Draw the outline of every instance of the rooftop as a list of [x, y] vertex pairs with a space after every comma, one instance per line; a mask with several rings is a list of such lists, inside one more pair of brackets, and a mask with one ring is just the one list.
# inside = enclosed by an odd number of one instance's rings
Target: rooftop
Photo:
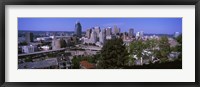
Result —
[[29, 69], [33, 69], [44, 68], [52, 66], [54, 66], [58, 65], [58, 63], [57, 58], [51, 58], [49, 59], [48, 59], [36, 62], [27, 62], [20, 64], [19, 64], [18, 68], [21, 69], [28, 68]]
[[95, 68], [95, 65], [90, 63], [87, 61], [81, 61], [80, 64], [81, 67], [85, 69], [91, 69]]

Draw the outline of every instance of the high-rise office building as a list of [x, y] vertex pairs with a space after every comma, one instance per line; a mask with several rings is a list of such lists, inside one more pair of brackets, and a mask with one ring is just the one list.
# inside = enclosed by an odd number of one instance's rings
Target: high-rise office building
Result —
[[97, 37], [99, 37], [99, 34], [101, 30], [100, 31], [100, 27], [94, 27], [95, 32], [97, 33]]
[[26, 31], [25, 38], [25, 39], [27, 43], [33, 42], [33, 33], [27, 32]]
[[86, 33], [86, 37], [89, 38], [90, 38], [92, 30], [93, 29], [87, 29]]
[[119, 28], [115, 25], [114, 24], [113, 34], [115, 34], [115, 35], [120, 33], [120, 28]]
[[75, 35], [78, 37], [82, 37], [82, 27], [79, 21], [77, 23], [76, 21], [75, 28]]
[[106, 29], [106, 36], [110, 36], [112, 33], [112, 29], [113, 28], [109, 27], [107, 28]]
[[106, 30], [104, 29], [102, 30], [101, 31], [99, 35], [99, 43], [100, 41], [103, 45], [105, 43], [106, 37]]
[[134, 33], [134, 29], [132, 28], [130, 28], [129, 31], [128, 35], [129, 37], [133, 37]]
[[136, 33], [136, 38], [143, 38], [144, 34], [144, 32], [142, 31]]
[[52, 40], [52, 50], [55, 50], [61, 48], [61, 43], [60, 39], [57, 39], [54, 33]]
[[140, 32], [137, 32], [136, 35], [137, 40], [140, 36]]
[[91, 43], [96, 43], [97, 41], [97, 34], [93, 28], [91, 35], [91, 38], [90, 39]]
[[55, 50], [61, 48], [61, 44], [60, 39], [53, 39], [52, 42], [52, 49]]

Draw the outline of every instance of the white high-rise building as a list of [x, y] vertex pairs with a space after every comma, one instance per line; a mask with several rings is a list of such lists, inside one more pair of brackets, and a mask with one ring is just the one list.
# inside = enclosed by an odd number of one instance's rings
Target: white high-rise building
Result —
[[35, 52], [36, 48], [37, 47], [31, 45], [29, 46], [22, 46], [22, 52], [25, 53], [31, 53]]
[[136, 34], [136, 38], [143, 38], [144, 34], [143, 31], [138, 32]]
[[100, 37], [98, 36], [101, 30], [100, 31], [100, 27], [94, 27], [95, 32], [97, 33], [97, 37]]
[[140, 32], [137, 32], [136, 34], [136, 38], [139, 38], [140, 36]]
[[97, 41], [97, 33], [93, 30], [92, 29], [91, 38], [90, 39], [91, 43], [96, 43]]
[[86, 37], [89, 38], [90, 38], [91, 34], [91, 29], [87, 29], [86, 33]]
[[106, 31], [104, 30], [102, 30], [99, 35], [99, 43], [100, 41], [103, 45], [105, 43], [106, 37]]

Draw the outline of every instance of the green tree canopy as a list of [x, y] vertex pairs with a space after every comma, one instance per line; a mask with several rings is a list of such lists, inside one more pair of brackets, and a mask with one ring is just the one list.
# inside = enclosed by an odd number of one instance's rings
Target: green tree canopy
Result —
[[142, 57], [142, 53], [145, 48], [147, 47], [145, 43], [141, 40], [136, 40], [138, 41], [133, 41], [130, 45], [130, 53], [132, 53], [136, 55], [138, 56], [136, 57], [140, 57], [138, 58]]
[[72, 60], [72, 65], [73, 63], [72, 68], [75, 69], [79, 69], [80, 68], [80, 64], [81, 58], [77, 56], [74, 56]]
[[180, 34], [176, 39], [179, 44], [182, 44], [182, 34]]
[[183, 60], [182, 59], [182, 34], [180, 34], [176, 39], [179, 44], [174, 48], [177, 49], [178, 52], [180, 52], [179, 59]]
[[156, 39], [149, 39], [145, 41], [146, 48], [150, 50], [155, 50], [153, 49], [157, 46], [157, 42], [158, 43]]
[[162, 59], [163, 60], [165, 60], [163, 61], [167, 60], [167, 56], [169, 55], [170, 51], [170, 45], [168, 39], [168, 37], [164, 36], [163, 35], [160, 39], [159, 44], [160, 52], [161, 58], [160, 58], [163, 63]]
[[131, 55], [135, 55], [139, 58], [141, 59], [141, 64], [143, 64], [143, 60], [142, 62], [143, 58], [142, 60], [143, 53], [142, 55], [143, 50], [147, 48], [149, 44], [147, 44], [143, 41], [139, 39], [140, 40], [133, 41], [130, 45], [130, 53]]
[[99, 65], [103, 68], [109, 68], [107, 69], [111, 68], [113, 69], [116, 68], [123, 68], [123, 67], [126, 63], [128, 59], [128, 55], [129, 55], [125, 45], [122, 40], [122, 39], [119, 38], [117, 39], [108, 40], [103, 47], [101, 51], [101, 57]]

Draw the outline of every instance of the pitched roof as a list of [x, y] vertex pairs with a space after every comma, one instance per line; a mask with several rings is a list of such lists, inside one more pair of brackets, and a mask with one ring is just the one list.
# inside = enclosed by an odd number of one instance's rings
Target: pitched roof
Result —
[[81, 61], [80, 64], [81, 67], [87, 69], [91, 69], [95, 68], [95, 65], [90, 63], [87, 61]]

